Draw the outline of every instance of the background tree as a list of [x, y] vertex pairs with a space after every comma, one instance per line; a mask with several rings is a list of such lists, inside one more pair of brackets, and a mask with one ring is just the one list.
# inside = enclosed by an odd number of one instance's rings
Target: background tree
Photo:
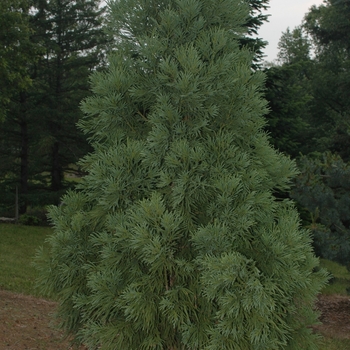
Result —
[[8, 110], [7, 117], [0, 130], [0, 156], [1, 160], [0, 171], [2, 196], [0, 205], [3, 215], [13, 215], [13, 208], [15, 187], [19, 186], [20, 194], [21, 214], [26, 212], [28, 203], [32, 207], [56, 203], [68, 184], [63, 182], [63, 172], [68, 172], [73, 163], [89, 150], [85, 137], [77, 128], [75, 124], [81, 114], [79, 107], [81, 99], [89, 94], [88, 87], [88, 77], [91, 72], [103, 63], [104, 48], [108, 37], [103, 33], [101, 25], [102, 13], [96, 2], [54, 1], [42, 1], [32, 2], [31, 12], [26, 14], [28, 48], [32, 49], [23, 56], [27, 61], [21, 61], [23, 71], [31, 83], [24, 90], [14, 87]]
[[297, 26], [291, 31], [288, 27], [286, 31], [287, 32], [283, 32], [278, 45], [279, 52], [278, 53], [278, 60], [280, 64], [285, 65], [289, 65], [296, 64], [302, 62], [311, 61], [310, 54], [311, 44], [309, 40], [306, 36], [301, 26]]
[[33, 2], [25, 0], [11, 1], [4, 0], [0, 5], [0, 38], [2, 45], [0, 49], [0, 107], [2, 115], [6, 115], [6, 119], [0, 126], [0, 188], [2, 195], [2, 200], [0, 207], [5, 209], [13, 206], [14, 200], [15, 187], [18, 186], [22, 197], [20, 212], [25, 212], [28, 192], [29, 166], [29, 134], [31, 126], [29, 121], [27, 96], [32, 86], [31, 68], [37, 60], [40, 49], [30, 40], [33, 32], [30, 22], [30, 9]]
[[315, 151], [320, 148], [320, 140], [317, 128], [312, 122], [313, 95], [312, 86], [312, 80], [314, 72], [314, 64], [310, 56], [310, 47], [311, 45], [301, 27], [297, 27], [291, 31], [288, 29], [282, 35], [279, 43], [278, 64], [265, 69], [267, 76], [265, 95], [269, 102], [270, 112], [267, 116], [268, 123], [266, 128], [270, 135], [272, 144], [281, 151], [295, 158], [302, 154], [307, 154]]
[[94, 152], [84, 158], [83, 163], [88, 173], [78, 191], [68, 193], [64, 198], [65, 205], [51, 208], [50, 216], [55, 227], [49, 257], [41, 256], [42, 287], [60, 296], [60, 313], [65, 329], [93, 349], [221, 349], [316, 349], [315, 338], [309, 327], [316, 321], [313, 302], [324, 281], [324, 272], [313, 272], [319, 263], [312, 253], [309, 234], [300, 228], [298, 215], [290, 201], [276, 201], [272, 194], [276, 189], [285, 189], [296, 171], [294, 163], [271, 147], [263, 130], [266, 105], [260, 93], [264, 79], [264, 74], [251, 72], [252, 54], [239, 48], [249, 10], [241, 0], [217, 1], [208, 0], [147, 1], [126, 0], [109, 3], [118, 42], [118, 51], [110, 57], [108, 70], [92, 75], [93, 96], [85, 100], [82, 106], [86, 116], [80, 124], [91, 140]]
[[[282, 36], [279, 45], [280, 50], [278, 65], [268, 70], [268, 76], [267, 97], [271, 103], [272, 112], [269, 117], [269, 130], [272, 136], [272, 141], [280, 149], [296, 157], [295, 146], [304, 154], [312, 152], [322, 153], [328, 150], [341, 155], [344, 160], [348, 160], [349, 138], [348, 134], [349, 126], [349, 46], [349, 35], [350, 29], [348, 21], [349, 5], [348, 1], [328, 1], [318, 7], [312, 7], [305, 17], [304, 23], [292, 31], [288, 29]], [[314, 48], [315, 56], [311, 59], [309, 53], [310, 47]], [[300, 118], [308, 126], [301, 128]]]
[[297, 200], [301, 207], [307, 210], [303, 218], [308, 224], [312, 231], [314, 239], [313, 243], [315, 251], [318, 256], [338, 262], [350, 268], [350, 199], [349, 195], [350, 183], [350, 168], [349, 164], [344, 163], [341, 158], [330, 153], [326, 153], [317, 159], [312, 159], [304, 156], [300, 161], [300, 166], [301, 172], [297, 178], [295, 185], [291, 193], [292, 197]]
[[76, 161], [90, 150], [82, 132], [75, 125], [82, 114], [79, 108], [80, 101], [89, 94], [88, 85], [89, 74], [103, 64], [108, 37], [103, 31], [102, 24], [104, 11], [96, 1], [50, 0], [44, 1], [33, 1], [30, 13], [26, 14], [26, 48], [33, 48], [32, 52], [26, 52], [18, 63], [18, 69], [26, 73], [26, 78], [32, 83], [24, 89], [14, 86], [11, 102], [8, 106], [8, 117], [0, 130], [1, 148], [0, 185], [2, 193], [9, 192], [9, 196], [3, 196], [2, 207], [12, 207], [14, 202], [13, 197], [16, 185], [20, 185], [21, 213], [26, 213], [28, 203], [32, 206], [57, 203], [67, 186], [63, 181], [63, 174], [73, 169], [77, 171]]
[[305, 16], [305, 22], [304, 26], [310, 35], [316, 50], [317, 74], [314, 75], [313, 82], [313, 87], [315, 99], [315, 107], [314, 115], [317, 116], [318, 123], [322, 123], [329, 136], [329, 149], [333, 152], [338, 153], [347, 162], [350, 158], [349, 150], [350, 142], [349, 134], [350, 112], [350, 26], [349, 20], [350, 12], [350, 5], [349, 1], [343, 0], [329, 0], [318, 7], [314, 6]]
[[264, 52], [263, 51], [267, 44], [268, 43], [261, 38], [257, 37], [259, 29], [268, 19], [269, 15], [263, 13], [263, 11], [267, 11], [268, 7], [269, 0], [248, 0], [249, 8], [249, 15], [244, 25], [247, 29], [247, 35], [240, 39], [241, 45], [247, 47], [255, 53], [253, 60], [253, 67], [256, 69], [261, 68], [261, 63], [264, 56]]
[[1, 44], [0, 51], [0, 121], [4, 118], [12, 98], [19, 95], [19, 93], [24, 91], [29, 87], [31, 82], [28, 70], [28, 61], [33, 59], [32, 55], [33, 49], [30, 40], [31, 29], [30, 31], [28, 12], [31, 4], [29, 0], [3, 0], [0, 4], [0, 40]]
[[38, 130], [39, 135], [37, 147], [44, 162], [43, 166], [50, 174], [51, 190], [57, 191], [63, 188], [63, 172], [89, 150], [83, 136], [75, 126], [81, 115], [79, 108], [79, 103], [88, 93], [88, 76], [103, 60], [103, 51], [106, 45], [107, 38], [102, 29], [103, 16], [104, 9], [99, 7], [101, 1], [65, 0], [44, 0], [36, 2], [36, 12], [33, 20], [36, 31], [35, 40], [45, 48], [45, 54], [41, 58], [36, 68], [36, 90], [33, 98], [35, 105], [35, 112], [42, 116]]
[[[267, 69], [267, 83], [266, 96], [270, 104], [271, 112], [268, 116], [267, 129], [271, 136], [272, 143], [279, 149], [295, 158], [299, 158], [300, 173], [290, 193], [284, 193], [283, 197], [291, 197], [296, 201], [305, 225], [312, 229], [313, 243], [316, 254], [321, 257], [339, 262], [349, 267], [349, 219], [347, 213], [349, 207], [347, 178], [349, 174], [348, 164], [349, 156], [349, 57], [350, 49], [349, 34], [350, 30], [349, 23], [350, 5], [349, 1], [325, 1], [323, 5], [312, 7], [305, 17], [303, 25], [291, 31], [287, 29], [282, 35], [279, 45], [280, 50], [278, 64]], [[309, 50], [311, 46], [314, 50], [315, 56], [310, 59]]]

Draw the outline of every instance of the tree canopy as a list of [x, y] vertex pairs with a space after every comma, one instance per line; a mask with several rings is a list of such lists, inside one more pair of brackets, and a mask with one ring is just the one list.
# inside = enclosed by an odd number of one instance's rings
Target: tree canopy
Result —
[[[349, 43], [350, 24], [349, 19], [350, 1], [338, 1], [328, 0], [321, 5], [310, 8], [301, 26], [283, 33], [279, 45], [280, 49], [278, 63], [266, 69], [267, 75], [266, 95], [272, 112], [268, 116], [267, 129], [271, 136], [271, 142], [279, 149], [295, 158], [300, 158], [299, 165], [300, 173], [290, 194], [298, 203], [305, 225], [312, 229], [313, 245], [318, 256], [338, 261], [350, 267], [347, 258], [350, 241], [348, 219], [346, 214], [348, 198], [346, 177], [348, 172], [349, 150], [350, 143], [349, 132], [350, 70]], [[313, 48], [313, 55], [308, 51]]]
[[1, 44], [0, 49], [0, 122], [5, 116], [14, 95], [20, 91], [24, 91], [30, 87], [31, 80], [28, 68], [28, 62], [35, 60], [33, 45], [30, 40], [31, 32], [29, 21], [29, 10], [31, 3], [29, 0], [3, 0], [0, 4], [0, 40]]
[[[21, 214], [26, 212], [28, 205], [32, 207], [56, 203], [68, 185], [64, 180], [64, 175], [79, 168], [75, 162], [90, 150], [83, 133], [77, 128], [76, 123], [82, 115], [79, 107], [81, 100], [89, 94], [88, 83], [90, 73], [106, 64], [104, 56], [107, 50], [108, 36], [103, 31], [104, 9], [99, 7], [99, 1], [66, 0], [34, 0], [30, 2], [2, 2], [1, 6], [5, 9], [10, 22], [7, 29], [2, 31], [13, 44], [13, 50], [6, 49], [6, 55], [0, 55], [6, 61], [0, 71], [4, 78], [0, 83], [4, 85], [2, 100], [7, 99], [7, 117], [0, 129], [0, 188], [4, 196], [0, 206], [6, 208], [13, 207], [15, 187], [19, 185], [21, 209]], [[20, 27], [18, 20], [26, 27]], [[33, 49], [27, 52], [28, 47]], [[6, 25], [5, 21], [0, 25]]]

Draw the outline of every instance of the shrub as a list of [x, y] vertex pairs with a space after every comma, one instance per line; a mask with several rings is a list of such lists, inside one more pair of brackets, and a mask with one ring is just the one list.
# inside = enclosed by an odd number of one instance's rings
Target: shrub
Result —
[[40, 225], [40, 219], [37, 217], [32, 215], [24, 214], [22, 215], [21, 215], [19, 219], [19, 223], [23, 225], [33, 226], [37, 226]]

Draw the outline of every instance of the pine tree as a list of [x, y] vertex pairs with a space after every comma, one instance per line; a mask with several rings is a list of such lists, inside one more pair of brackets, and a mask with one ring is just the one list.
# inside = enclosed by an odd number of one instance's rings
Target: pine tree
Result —
[[311, 78], [313, 74], [313, 69], [314, 65], [310, 57], [310, 45], [301, 27], [296, 27], [292, 31], [288, 29], [283, 33], [279, 42], [278, 65], [273, 65], [265, 70], [266, 76], [266, 88], [265, 98], [269, 101], [270, 112], [267, 116], [267, 130], [271, 138], [271, 143], [279, 150], [289, 155], [293, 158], [297, 158], [301, 154], [307, 154], [316, 150], [320, 150], [320, 140], [319, 136], [311, 122], [313, 119], [311, 113], [313, 105], [312, 86]]
[[323, 271], [315, 272], [318, 262], [312, 251], [309, 232], [301, 229], [297, 212], [291, 202], [276, 200], [272, 194], [274, 190], [288, 188], [291, 177], [296, 173], [295, 164], [270, 146], [263, 130], [266, 105], [260, 94], [265, 76], [251, 71], [252, 54], [238, 46], [249, 8], [240, 0], [191, 0], [123, 0], [110, 3], [110, 25], [114, 27], [119, 50], [110, 56], [108, 71], [94, 74], [91, 79], [94, 96], [87, 98], [81, 106], [86, 115], [80, 125], [89, 136], [95, 150], [81, 161], [88, 172], [79, 190], [66, 194], [61, 207], [51, 207], [50, 216], [56, 230], [49, 240], [51, 247], [48, 256], [43, 253], [37, 256], [43, 290], [56, 294], [60, 300], [59, 315], [66, 330], [91, 349], [208, 349], [316, 349], [315, 338], [309, 327], [318, 320], [312, 304], [326, 278]]
[[41, 166], [50, 174], [51, 190], [58, 191], [64, 189], [64, 172], [81, 157], [89, 151], [85, 139], [82, 134], [76, 127], [76, 123], [82, 115], [79, 106], [81, 100], [88, 95], [88, 76], [100, 65], [107, 47], [108, 39], [103, 29], [104, 13], [100, 0], [34, 0], [35, 7], [32, 21], [35, 32], [34, 39], [44, 47], [45, 51], [35, 68], [35, 90], [31, 97], [33, 101], [32, 113], [40, 116], [39, 120], [40, 126], [37, 131], [38, 138], [37, 147], [39, 151], [36, 155], [37, 159], [41, 159]]
[[264, 50], [268, 42], [257, 36], [260, 27], [266, 22], [267, 22], [270, 15], [262, 13], [269, 8], [269, 0], [248, 0], [247, 2], [249, 6], [249, 16], [246, 17], [246, 21], [243, 26], [246, 27], [247, 31], [246, 35], [240, 39], [240, 45], [247, 47], [254, 52], [253, 63], [252, 65], [253, 69], [261, 69], [261, 64], [264, 58]]
[[29, 179], [30, 174], [29, 163], [29, 143], [31, 125], [28, 113], [28, 93], [32, 88], [32, 78], [30, 68], [37, 60], [41, 48], [30, 40], [34, 30], [31, 26], [31, 12], [32, 0], [3, 0], [0, 4], [0, 40], [2, 44], [0, 48], [0, 179], [1, 207], [9, 208], [13, 207], [13, 196], [16, 186], [19, 186], [20, 200], [20, 215], [26, 211]]
[[29, 0], [2, 0], [0, 4], [0, 40], [1, 44], [0, 49], [0, 122], [2, 122], [6, 116], [12, 99], [20, 93], [25, 91], [31, 86], [31, 80], [28, 71], [28, 62], [35, 59], [34, 48], [30, 41], [31, 30], [29, 23], [29, 11], [31, 4]]

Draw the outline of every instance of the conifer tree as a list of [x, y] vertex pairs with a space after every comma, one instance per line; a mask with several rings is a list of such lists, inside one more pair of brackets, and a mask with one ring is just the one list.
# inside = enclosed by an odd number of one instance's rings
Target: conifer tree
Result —
[[70, 170], [70, 165], [76, 163], [89, 149], [81, 132], [76, 127], [77, 122], [81, 116], [79, 105], [81, 100], [88, 95], [88, 81], [90, 73], [103, 63], [105, 52], [108, 46], [108, 38], [103, 31], [104, 13], [101, 0], [34, 0], [35, 7], [32, 21], [35, 32], [33, 39], [39, 43], [44, 49], [45, 54], [41, 56], [34, 70], [34, 82], [35, 90], [31, 95], [33, 107], [31, 113], [40, 116], [36, 149], [38, 150], [34, 157], [39, 161], [38, 167], [45, 168], [45, 172], [50, 173], [50, 187], [53, 192], [61, 191], [65, 186], [64, 181], [64, 172]]
[[309, 233], [300, 228], [298, 213], [290, 201], [276, 201], [273, 195], [274, 190], [288, 188], [291, 177], [296, 173], [295, 164], [270, 146], [263, 130], [266, 105], [260, 94], [264, 80], [263, 73], [251, 71], [252, 54], [238, 46], [249, 9], [241, 0], [121, 0], [110, 3], [110, 24], [119, 43], [118, 50], [110, 56], [108, 71], [94, 74], [91, 79], [93, 94], [81, 104], [86, 116], [79, 124], [88, 136], [95, 150], [81, 161], [88, 173], [79, 189], [66, 195], [61, 206], [51, 208], [50, 215], [56, 232], [48, 239], [51, 246], [48, 256], [43, 253], [37, 256], [43, 290], [56, 294], [60, 300], [59, 315], [66, 330], [91, 349], [177, 349], [223, 350], [228, 349], [316, 349], [315, 338], [309, 327], [318, 320], [312, 303], [326, 280], [324, 272], [316, 271], [319, 264], [312, 251]]

